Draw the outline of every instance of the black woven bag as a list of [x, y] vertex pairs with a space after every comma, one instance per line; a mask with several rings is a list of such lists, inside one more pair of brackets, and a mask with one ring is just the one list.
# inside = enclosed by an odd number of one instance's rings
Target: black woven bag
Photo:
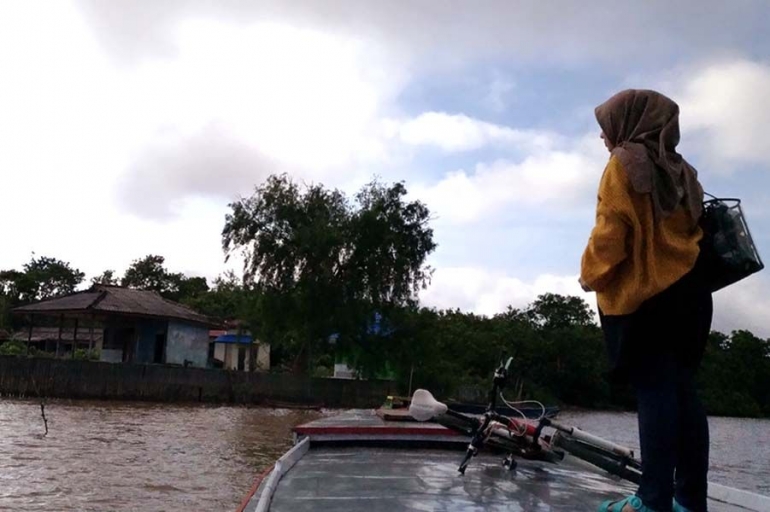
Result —
[[739, 281], [763, 269], [764, 266], [751, 236], [741, 205], [740, 199], [730, 198], [719, 198], [706, 194], [712, 198], [703, 202], [703, 214], [700, 221], [704, 234], [701, 248], [703, 255], [705, 275], [709, 288], [714, 292]]

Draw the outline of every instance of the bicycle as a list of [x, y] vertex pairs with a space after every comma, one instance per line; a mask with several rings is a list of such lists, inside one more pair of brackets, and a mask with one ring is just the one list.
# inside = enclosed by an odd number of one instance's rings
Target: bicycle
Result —
[[[439, 424], [471, 438], [458, 470], [463, 476], [473, 457], [486, 445], [507, 452], [502, 465], [512, 471], [517, 466], [516, 457], [555, 463], [562, 461], [567, 453], [581, 459], [622, 478], [638, 484], [641, 477], [641, 461], [634, 456], [633, 450], [601, 438], [573, 426], [566, 425], [552, 419], [546, 418], [544, 413], [538, 420], [528, 420], [523, 414], [521, 419], [504, 416], [496, 412], [498, 394], [504, 402], [502, 391], [508, 381], [510, 365], [513, 359], [509, 357], [505, 364], [501, 363], [495, 371], [486, 411], [479, 417], [451, 410], [447, 405], [437, 401], [429, 391], [422, 389], [415, 390], [409, 406], [410, 415], [418, 421], [436, 420]], [[553, 433], [545, 434], [546, 428], [553, 429]]]

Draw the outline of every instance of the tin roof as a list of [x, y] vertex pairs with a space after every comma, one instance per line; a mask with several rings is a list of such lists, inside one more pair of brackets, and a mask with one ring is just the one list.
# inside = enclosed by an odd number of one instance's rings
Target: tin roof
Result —
[[183, 320], [193, 323], [208, 325], [216, 325], [212, 320], [184, 305], [165, 299], [155, 292], [107, 285], [95, 285], [88, 290], [19, 307], [14, 309], [14, 313], [54, 314], [93, 313], [125, 315], [158, 318]]

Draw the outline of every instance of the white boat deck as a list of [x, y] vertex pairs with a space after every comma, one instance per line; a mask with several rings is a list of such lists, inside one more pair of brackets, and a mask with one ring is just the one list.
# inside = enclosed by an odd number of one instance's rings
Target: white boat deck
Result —
[[[251, 512], [269, 510], [275, 512], [329, 511], [346, 512], [437, 511], [594, 511], [603, 500], [620, 498], [633, 492], [635, 485], [611, 475], [579, 459], [568, 457], [558, 464], [518, 459], [518, 467], [511, 472], [502, 466], [501, 454], [481, 453], [471, 461], [464, 476], [456, 471], [463, 455], [465, 438], [434, 424], [384, 422], [371, 411], [357, 411], [338, 417], [327, 418], [296, 428], [297, 435], [306, 440], [279, 461], [269, 479], [264, 479], [243, 510]], [[711, 512], [743, 512], [762, 508], [749, 508], [710, 501]], [[429, 450], [419, 445], [420, 435], [432, 446]], [[433, 447], [443, 437], [447, 442], [444, 449]], [[399, 432], [404, 438], [398, 443]]]

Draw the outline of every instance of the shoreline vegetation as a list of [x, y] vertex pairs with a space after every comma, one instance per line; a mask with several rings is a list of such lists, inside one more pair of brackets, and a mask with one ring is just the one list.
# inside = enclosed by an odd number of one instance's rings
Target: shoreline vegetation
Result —
[[[221, 235], [224, 260], [236, 254], [244, 263], [242, 275], [229, 271], [212, 280], [168, 270], [164, 256], [153, 254], [134, 260], [121, 278], [112, 268], [91, 279], [91, 283], [110, 284], [155, 291], [166, 298], [180, 302], [220, 322], [237, 321], [240, 326], [271, 345], [271, 369], [304, 377], [331, 377], [335, 364], [345, 363], [363, 379], [388, 379], [401, 395], [418, 388], [430, 389], [438, 398], [484, 403], [491, 373], [503, 358], [513, 356], [512, 381], [506, 396], [508, 400], [536, 399], [547, 405], [633, 410], [634, 399], [630, 389], [609, 384], [603, 336], [589, 305], [580, 297], [544, 293], [525, 307], [511, 308], [490, 317], [454, 309], [427, 308], [419, 303], [419, 292], [429, 286], [433, 270], [425, 261], [438, 245], [433, 238], [431, 211], [421, 201], [409, 201], [404, 183], [386, 184], [373, 180], [352, 196], [319, 184], [297, 184], [284, 174], [271, 176], [255, 188], [253, 194], [230, 204]], [[743, 329], [729, 333], [711, 332], [697, 382], [709, 415], [770, 418], [770, 341]], [[0, 329], [7, 338], [22, 338], [28, 319], [10, 313], [14, 307], [70, 293], [85, 286], [85, 274], [69, 263], [53, 257], [34, 256], [19, 269], [0, 270]], [[0, 346], [0, 354], [19, 355], [18, 342], [11, 339]], [[92, 360], [97, 354], [83, 354], [77, 357]]]

